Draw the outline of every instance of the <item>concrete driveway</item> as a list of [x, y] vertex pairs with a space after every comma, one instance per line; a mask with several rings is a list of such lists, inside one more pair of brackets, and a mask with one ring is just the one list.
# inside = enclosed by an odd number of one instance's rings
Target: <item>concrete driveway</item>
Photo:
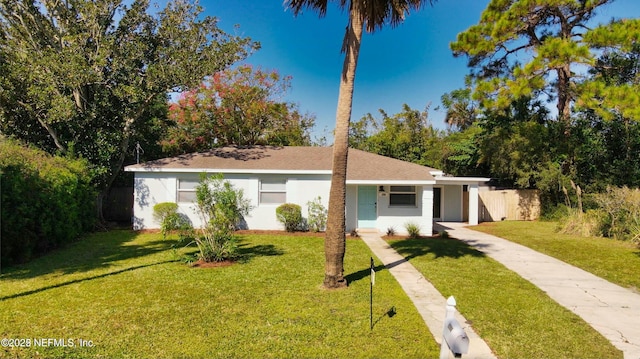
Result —
[[523, 246], [501, 238], [466, 228], [464, 223], [439, 223], [433, 228], [440, 231], [446, 230], [450, 236], [467, 243], [497, 261], [546, 292], [549, 297], [578, 315], [622, 351], [625, 359], [640, 359], [640, 294], [614, 284], [583, 270]]

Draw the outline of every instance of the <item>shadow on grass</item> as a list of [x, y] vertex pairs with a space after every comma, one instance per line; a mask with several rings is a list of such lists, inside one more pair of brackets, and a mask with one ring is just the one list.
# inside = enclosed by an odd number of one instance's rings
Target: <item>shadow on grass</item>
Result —
[[[348, 284], [370, 277], [371, 273], [371, 269], [372, 268], [368, 267], [365, 269], [363, 269], [353, 273], [346, 275], [345, 278]], [[385, 267], [384, 265], [378, 265], [373, 268], [377, 272], [386, 268]]]
[[424, 239], [410, 239], [397, 241], [390, 243], [391, 247], [408, 260], [415, 258], [429, 255], [435, 258], [447, 257], [450, 258], [460, 258], [465, 256], [480, 257], [485, 257], [486, 255], [463, 242], [452, 238], [428, 238]]
[[9, 295], [0, 297], [0, 302], [11, 299], [13, 299], [39, 293], [47, 290], [52, 289], [63, 287], [70, 285], [84, 282], [107, 277], [139, 269], [168, 263], [175, 262], [175, 260], [166, 261], [148, 264], [136, 266], [131, 267], [111, 272], [93, 276], [67, 281], [68, 282], [59, 283], [48, 286]]
[[241, 256], [241, 262], [247, 262], [257, 257], [264, 257], [279, 256], [284, 254], [285, 252], [281, 249], [271, 244], [261, 245], [256, 245], [250, 246], [246, 243], [239, 243], [239, 252]]
[[372, 327], [371, 329], [375, 328], [375, 327], [380, 321], [386, 317], [391, 318], [393, 318], [397, 313], [395, 306], [393, 306], [387, 310], [384, 314], [380, 316], [372, 323]]
[[0, 275], [0, 279], [27, 279], [58, 272], [64, 275], [82, 272], [87, 272], [98, 269], [108, 268], [112, 266], [114, 262], [144, 257], [163, 251], [170, 250], [177, 242], [176, 240], [166, 239], [149, 240], [138, 243], [132, 243], [142, 234], [129, 230], [114, 230], [114, 231], [94, 233], [81, 240], [61, 249], [51, 252], [28, 263], [8, 268]]

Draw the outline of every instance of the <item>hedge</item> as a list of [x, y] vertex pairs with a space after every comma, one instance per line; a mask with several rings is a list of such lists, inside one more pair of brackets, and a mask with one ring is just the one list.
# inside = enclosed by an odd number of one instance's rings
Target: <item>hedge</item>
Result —
[[90, 172], [85, 161], [52, 156], [40, 150], [25, 147], [13, 141], [4, 140], [0, 142], [0, 193], [1, 235], [0, 239], [1, 257], [3, 267], [27, 261], [38, 255], [59, 247], [77, 239], [80, 235], [93, 227], [95, 216], [95, 204], [96, 194], [91, 182]]

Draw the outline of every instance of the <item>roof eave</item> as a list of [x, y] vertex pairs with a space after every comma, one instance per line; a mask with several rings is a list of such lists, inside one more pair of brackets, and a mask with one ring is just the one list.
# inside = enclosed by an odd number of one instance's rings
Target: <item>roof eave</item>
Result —
[[346, 183], [348, 185], [431, 185], [436, 184], [436, 180], [394, 180], [387, 179], [383, 180], [347, 180]]
[[331, 175], [331, 170], [287, 170], [265, 169], [226, 169], [204, 168], [175, 168], [153, 167], [133, 167], [129, 166], [124, 168], [126, 172], [142, 172], [165, 173], [226, 173], [249, 174], [305, 174], [303, 175], [314, 174]]

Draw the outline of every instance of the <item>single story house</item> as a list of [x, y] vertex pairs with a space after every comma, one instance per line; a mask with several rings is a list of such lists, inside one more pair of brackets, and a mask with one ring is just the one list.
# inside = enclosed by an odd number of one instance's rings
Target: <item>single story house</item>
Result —
[[[223, 147], [206, 152], [189, 154], [127, 166], [124, 171], [135, 172], [133, 226], [135, 230], [160, 228], [153, 218], [153, 206], [162, 202], [176, 202], [181, 213], [187, 216], [196, 227], [202, 226], [193, 203], [200, 173], [220, 173], [237, 188], [242, 189], [253, 207], [243, 224], [249, 229], [271, 230], [285, 228], [276, 218], [275, 209], [283, 203], [296, 203], [302, 207], [302, 214], [306, 217], [308, 203], [319, 196], [324, 206], [328, 207], [332, 161], [332, 147], [285, 147], [257, 146], [253, 147]], [[405, 224], [411, 222], [420, 226], [422, 234], [431, 235], [434, 221], [467, 221], [471, 224], [478, 224], [478, 185], [490, 179], [480, 178], [450, 177], [435, 169], [355, 149], [349, 149], [347, 173], [346, 214], [346, 227], [348, 231], [355, 229], [376, 229], [382, 233], [393, 227], [396, 233], [406, 233]]]

